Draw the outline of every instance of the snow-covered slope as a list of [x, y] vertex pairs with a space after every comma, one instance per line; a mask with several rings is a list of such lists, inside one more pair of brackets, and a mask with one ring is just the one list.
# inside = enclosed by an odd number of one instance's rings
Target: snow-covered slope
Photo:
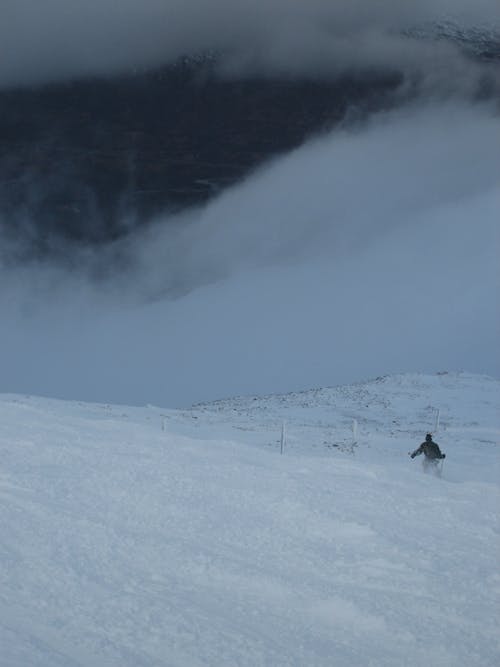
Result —
[[[494, 666], [499, 656], [497, 624], [500, 598], [499, 553], [499, 429], [500, 381], [462, 373], [430, 376], [408, 375], [380, 378], [369, 383], [279, 396], [241, 398], [200, 405], [185, 411], [74, 403], [10, 395], [0, 396], [0, 663], [2, 667], [201, 666], [450, 666]], [[406, 456], [435, 425], [438, 408], [441, 420], [435, 437], [447, 455], [441, 477], [423, 474], [420, 461]], [[285, 451], [280, 456], [280, 437], [285, 422]], [[357, 420], [356, 444], [351, 429]]]

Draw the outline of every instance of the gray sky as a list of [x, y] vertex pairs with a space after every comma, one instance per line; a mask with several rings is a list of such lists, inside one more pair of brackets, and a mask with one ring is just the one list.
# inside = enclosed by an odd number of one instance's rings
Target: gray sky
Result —
[[[226, 67], [232, 72], [253, 68], [262, 71], [313, 72], [327, 63], [333, 70], [359, 64], [387, 64], [404, 57], [406, 47], [393, 32], [435, 17], [453, 16], [469, 24], [493, 22], [500, 25], [500, 10], [497, 0], [382, 0], [373, 3], [363, 0], [213, 0], [46, 0], [3, 0], [0, 4], [0, 87], [21, 85], [86, 75], [105, 74], [172, 61], [181, 54], [192, 53], [205, 49], [223, 49], [232, 55]], [[415, 58], [415, 51], [406, 57]]]
[[[118, 271], [106, 288], [92, 285], [76, 272], [44, 267], [0, 268], [0, 392], [29, 393], [97, 401], [178, 406], [235, 394], [268, 393], [344, 383], [392, 372], [454, 370], [500, 374], [498, 347], [498, 229], [500, 153], [499, 122], [491, 108], [455, 102], [428, 104], [382, 114], [357, 131], [337, 130], [273, 162], [201, 209], [190, 213], [177, 225], [160, 223], [117, 248], [134, 259], [134, 267], [124, 275]], [[164, 297], [170, 288], [184, 286], [175, 299]]]
[[[363, 127], [338, 129], [276, 160], [200, 209], [184, 213], [175, 224], [157, 224], [116, 245], [114, 252], [131, 260], [129, 272], [115, 271], [105, 289], [89, 282], [83, 273], [44, 266], [0, 267], [0, 392], [21, 392], [100, 401], [178, 406], [227, 395], [284, 391], [345, 382], [399, 371], [466, 370], [500, 375], [497, 302], [499, 283], [497, 264], [500, 154], [498, 116], [492, 108], [457, 95], [431, 98], [373, 118]], [[479, 74], [443, 44], [433, 47], [404, 42], [392, 31], [452, 10], [471, 22], [493, 20], [497, 2], [464, 0], [382, 1], [283, 0], [143, 1], [2, 0], [0, 7], [0, 87], [162, 63], [183, 53], [211, 47], [229, 49], [226, 71], [317, 72], [326, 60], [331, 68], [394, 63], [420, 67], [436, 91], [465, 86]], [[106, 250], [100, 249], [98, 263], [107, 265]], [[165, 298], [174, 288], [177, 298]]]

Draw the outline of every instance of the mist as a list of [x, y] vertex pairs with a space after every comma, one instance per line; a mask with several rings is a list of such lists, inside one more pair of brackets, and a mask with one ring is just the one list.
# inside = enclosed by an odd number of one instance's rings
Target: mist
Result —
[[[204, 207], [155, 224], [142, 232], [78, 259], [85, 269], [65, 269], [47, 264], [0, 267], [0, 391], [39, 394], [71, 399], [177, 407], [237, 394], [262, 394], [341, 384], [393, 372], [459, 370], [499, 375], [497, 296], [500, 285], [497, 265], [500, 155], [499, 111], [492, 104], [440, 103], [415, 104], [375, 116], [367, 123], [341, 127], [266, 165]], [[107, 264], [109, 277], [96, 281], [93, 277], [95, 265]]]
[[218, 52], [221, 58], [221, 71], [235, 76], [243, 72], [280, 75], [327, 75], [351, 68], [401, 67], [418, 70], [420, 60], [424, 67], [431, 61], [450, 63], [450, 47], [401, 37], [401, 32], [436, 20], [451, 19], [465, 25], [479, 25], [498, 30], [500, 23], [500, 10], [495, 0], [386, 0], [374, 3], [349, 0], [253, 0], [121, 0], [89, 0], [84, 3], [77, 0], [3, 0], [0, 9], [0, 87], [17, 87], [87, 76], [103, 76], [171, 63], [180, 57], [207, 52]]

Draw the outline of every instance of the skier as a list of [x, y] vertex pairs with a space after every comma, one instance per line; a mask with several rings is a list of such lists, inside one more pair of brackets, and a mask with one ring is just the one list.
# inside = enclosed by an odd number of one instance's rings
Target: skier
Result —
[[423, 464], [424, 470], [427, 470], [431, 465], [437, 472], [437, 462], [445, 458], [446, 454], [442, 453], [437, 443], [432, 440], [432, 434], [427, 433], [425, 441], [413, 452], [409, 455], [412, 459], [422, 454], [422, 452], [425, 456]]

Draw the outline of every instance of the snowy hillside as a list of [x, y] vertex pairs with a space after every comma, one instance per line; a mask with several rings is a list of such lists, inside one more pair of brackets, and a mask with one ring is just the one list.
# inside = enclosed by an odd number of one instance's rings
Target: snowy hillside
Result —
[[[178, 411], [58, 401], [17, 395], [0, 395], [0, 663], [2, 667], [193, 667], [432, 666], [494, 666], [499, 658], [500, 576], [498, 572], [500, 485], [499, 414], [500, 382], [481, 375], [446, 374], [389, 376], [363, 384], [291, 394], [231, 399]], [[407, 457], [429, 429], [434, 432], [439, 408], [439, 427], [434, 437], [447, 455], [441, 477], [423, 474], [421, 460]], [[283, 423], [285, 428], [284, 455], [279, 455]]]

